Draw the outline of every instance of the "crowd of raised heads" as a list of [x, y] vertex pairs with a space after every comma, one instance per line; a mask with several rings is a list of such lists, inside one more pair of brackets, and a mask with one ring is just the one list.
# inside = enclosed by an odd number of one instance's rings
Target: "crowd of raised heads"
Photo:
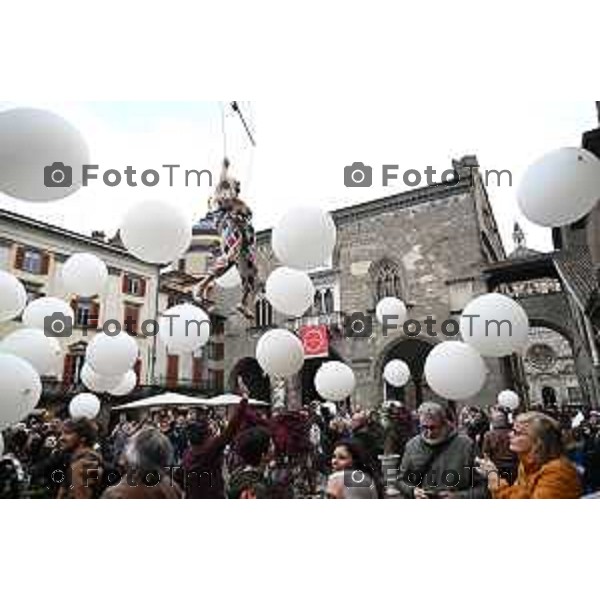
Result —
[[576, 498], [591, 497], [600, 490], [600, 414], [590, 410], [560, 409], [554, 406], [513, 413], [499, 407], [483, 408], [471, 406], [460, 408], [437, 402], [426, 402], [414, 411], [397, 402], [388, 402], [370, 410], [338, 404], [334, 414], [331, 406], [315, 401], [298, 410], [257, 409], [243, 400], [238, 406], [221, 409], [158, 409], [136, 418], [113, 412], [113, 422], [58, 418], [42, 410], [2, 432], [4, 451], [0, 461], [0, 498], [114, 499], [276, 499], [299, 498], [362, 499]]

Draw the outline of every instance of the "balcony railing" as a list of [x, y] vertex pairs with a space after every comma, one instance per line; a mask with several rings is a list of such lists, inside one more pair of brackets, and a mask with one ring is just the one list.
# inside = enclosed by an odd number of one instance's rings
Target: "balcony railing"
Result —
[[204, 380], [198, 382], [188, 379], [180, 379], [176, 380], [165, 377], [158, 377], [156, 383], [157, 386], [172, 391], [180, 390], [181, 391], [198, 393], [212, 396], [223, 392], [222, 386], [220, 386], [215, 383]]
[[[159, 377], [152, 383], [137, 386], [133, 392], [127, 396], [133, 398], [153, 393], [159, 393], [164, 390], [205, 395], [211, 397], [223, 393], [222, 386], [218, 386], [216, 383], [204, 380], [198, 382], [188, 379], [171, 380], [165, 377]], [[82, 383], [74, 384], [76, 383], [66, 384], [61, 381], [54, 379], [44, 379], [43, 396], [44, 401], [54, 402], [65, 399], [69, 399], [76, 394], [88, 391]]]
[[297, 318], [288, 320], [289, 328], [296, 331], [305, 326], [315, 326], [324, 325], [330, 328], [343, 328], [345, 313], [337, 311], [333, 312], [314, 315], [307, 315]]

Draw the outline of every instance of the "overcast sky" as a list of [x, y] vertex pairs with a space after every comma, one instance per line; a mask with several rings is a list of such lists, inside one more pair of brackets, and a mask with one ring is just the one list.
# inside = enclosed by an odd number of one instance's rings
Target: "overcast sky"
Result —
[[[512, 226], [517, 219], [526, 231], [528, 246], [543, 250], [551, 249], [549, 231], [530, 224], [520, 215], [514, 195], [526, 166], [546, 152], [564, 146], [580, 146], [582, 133], [597, 126], [594, 101], [538, 101], [516, 100], [512, 103], [463, 99], [416, 98], [363, 102], [339, 100], [240, 102], [255, 134], [258, 147], [252, 148], [237, 117], [220, 102], [137, 102], [81, 103], [0, 102], [0, 109], [18, 106], [46, 107], [68, 119], [81, 130], [90, 147], [91, 161], [103, 171], [111, 168], [123, 170], [130, 165], [139, 172], [152, 168], [164, 173], [160, 186], [129, 188], [124, 182], [112, 189], [97, 182], [64, 200], [41, 204], [19, 201], [0, 194], [0, 207], [88, 234], [96, 228], [114, 234], [125, 211], [140, 200], [160, 198], [178, 205], [194, 220], [204, 215], [210, 188], [185, 188], [182, 177], [176, 187], [169, 187], [167, 173], [159, 167], [163, 164], [181, 164], [183, 169], [211, 169], [217, 176], [225, 145], [242, 185], [244, 197], [254, 209], [258, 228], [272, 227], [287, 208], [305, 203], [333, 209], [407, 190], [401, 180], [386, 188], [381, 186], [381, 164], [398, 164], [401, 173], [409, 169], [425, 170], [429, 165], [440, 173], [451, 166], [451, 159], [476, 153], [483, 169], [511, 170], [514, 175], [514, 187], [489, 185], [490, 198], [508, 251], [512, 248]], [[365, 190], [344, 187], [344, 167], [359, 160], [374, 167], [374, 186]]]

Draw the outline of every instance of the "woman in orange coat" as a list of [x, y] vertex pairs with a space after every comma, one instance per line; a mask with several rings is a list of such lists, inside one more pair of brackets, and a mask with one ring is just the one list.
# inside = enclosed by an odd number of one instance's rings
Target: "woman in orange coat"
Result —
[[519, 456], [519, 467], [517, 481], [512, 485], [500, 478], [496, 466], [487, 458], [478, 461], [478, 469], [483, 476], [487, 477], [489, 490], [494, 499], [576, 499], [582, 497], [583, 491], [575, 466], [565, 457], [560, 426], [554, 419], [540, 413], [533, 412], [520, 415], [515, 421], [510, 437], [510, 449]]

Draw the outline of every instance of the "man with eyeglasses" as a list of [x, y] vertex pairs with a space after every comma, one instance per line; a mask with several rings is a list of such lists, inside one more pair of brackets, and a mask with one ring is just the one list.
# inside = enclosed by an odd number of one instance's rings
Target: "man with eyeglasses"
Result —
[[489, 497], [485, 479], [475, 471], [475, 445], [469, 437], [457, 432], [444, 407], [437, 403], [426, 402], [419, 409], [420, 434], [407, 442], [398, 477], [398, 487], [403, 497], [409, 499], [464, 499]]

